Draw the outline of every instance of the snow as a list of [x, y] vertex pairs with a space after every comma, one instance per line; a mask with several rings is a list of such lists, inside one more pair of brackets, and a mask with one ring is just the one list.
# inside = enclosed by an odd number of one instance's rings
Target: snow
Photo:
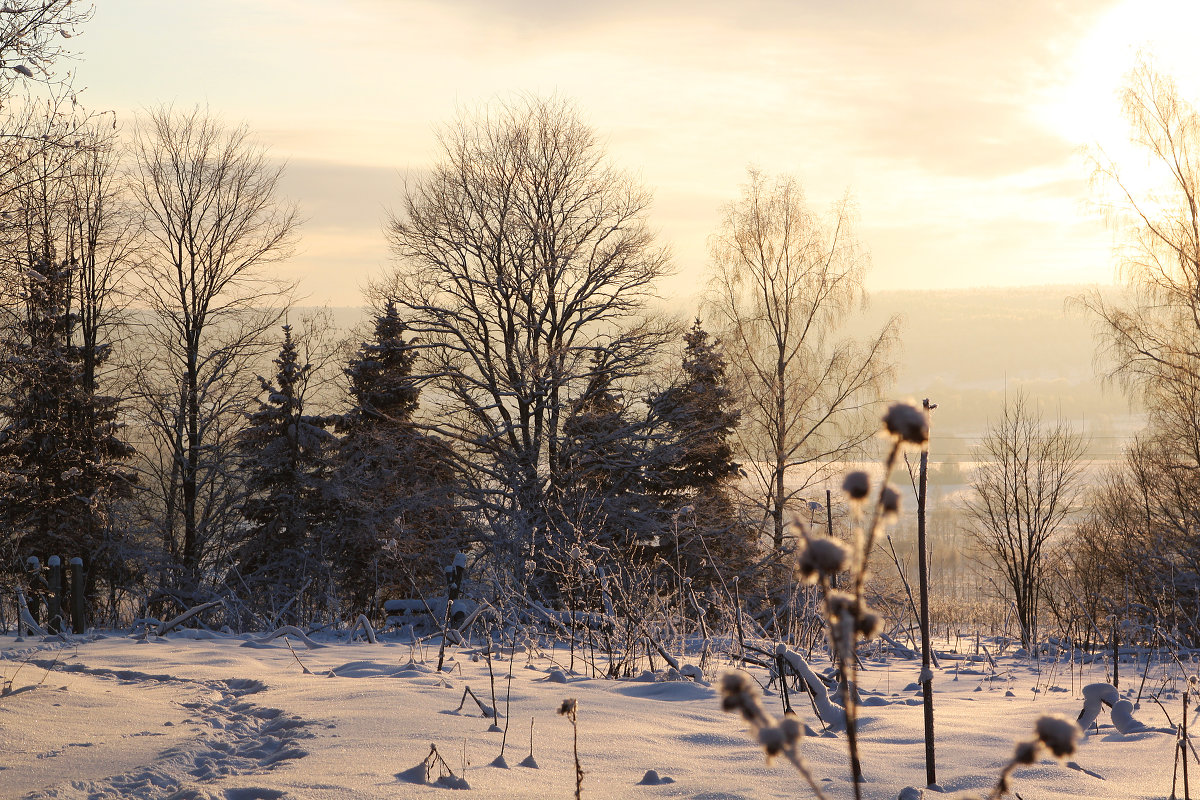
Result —
[[[0, 635], [0, 680], [13, 686], [0, 700], [0, 796], [58, 798], [195, 798], [206, 800], [398, 798], [445, 797], [450, 784], [465, 780], [464, 796], [533, 799], [575, 796], [571, 722], [556, 713], [566, 698], [576, 698], [583, 795], [590, 798], [792, 798], [812, 795], [784, 759], [769, 766], [741, 716], [722, 712], [714, 683], [726, 665], [706, 669], [701, 680], [664, 680], [665, 672], [630, 680], [593, 679], [567, 670], [568, 652], [549, 643], [518, 653], [503, 649], [493, 654], [494, 696], [487, 662], [468, 646], [450, 647], [446, 672], [437, 674], [437, 642], [414, 643], [380, 632], [377, 643], [344, 641], [318, 633], [319, 648], [289, 647], [284, 638], [178, 630], [165, 636], [106, 635], [19, 641]], [[1185, 684], [1176, 665], [1151, 668], [1136, 707], [1141, 666], [1123, 665], [1121, 692], [1091, 688], [1105, 680], [1104, 665], [996, 656], [994, 665], [959, 658], [934, 671], [938, 782], [946, 791], [987, 791], [1012, 756], [1015, 742], [1032, 738], [1037, 720], [1049, 713], [1076, 720], [1088, 699], [1115, 699], [1112, 721], [1099, 714], [1067, 765], [1047, 757], [1014, 773], [1013, 786], [1025, 798], [1164, 798], [1170, 791], [1174, 738], [1163, 708], [1178, 722]], [[907, 689], [920, 675], [912, 661], [864, 659], [860, 676], [860, 738], [867, 799], [892, 800], [925, 781], [921, 699]], [[801, 739], [800, 750], [822, 790], [832, 798], [851, 798], [844, 735], [823, 730], [805, 695], [790, 698], [809, 734]], [[457, 713], [467, 686], [484, 706], [500, 710], [495, 726], [469, 699]], [[440, 766], [424, 767], [433, 747], [455, 777], [438, 783]], [[1141, 723], [1121, 732], [1115, 703]], [[814, 653], [803, 660], [812, 672], [824, 672], [828, 663]], [[768, 690], [762, 702], [780, 716], [780, 698]], [[751, 678], [766, 685], [766, 675], [751, 667]], [[511, 697], [505, 698], [512, 655]]]

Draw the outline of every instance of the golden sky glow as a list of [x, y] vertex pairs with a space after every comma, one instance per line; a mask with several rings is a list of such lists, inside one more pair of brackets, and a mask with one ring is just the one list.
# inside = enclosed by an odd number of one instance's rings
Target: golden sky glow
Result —
[[359, 287], [388, 261], [381, 227], [385, 208], [399, 203], [404, 173], [420, 171], [435, 154], [434, 127], [464, 109], [513, 92], [559, 93], [573, 98], [607, 143], [611, 157], [656, 193], [652, 221], [675, 252], [678, 275], [662, 286], [664, 293], [690, 303], [706, 264], [705, 239], [718, 225], [720, 204], [735, 197], [748, 165], [799, 176], [813, 205], [825, 206], [848, 189], [859, 203], [862, 237], [874, 256], [868, 286], [881, 289], [1110, 281], [1110, 236], [1088, 211], [1088, 169], [1079, 149], [1098, 142], [1112, 155], [1125, 156], [1116, 91], [1138, 48], [1147, 48], [1190, 98], [1200, 98], [1200, 74], [1186, 37], [1200, 27], [1199, 4], [1162, 0], [978, 3], [949, 0], [654, 2], [565, 3], [560, 0], [413, 2], [406, 0], [206, 0], [202, 2], [103, 0], [80, 38], [78, 77], [90, 107], [115, 110], [128, 127], [138, 109], [163, 103], [204, 104], [233, 122], [246, 121], [273, 153], [290, 161], [286, 189], [308, 219], [292, 269], [312, 303], [359, 304]]

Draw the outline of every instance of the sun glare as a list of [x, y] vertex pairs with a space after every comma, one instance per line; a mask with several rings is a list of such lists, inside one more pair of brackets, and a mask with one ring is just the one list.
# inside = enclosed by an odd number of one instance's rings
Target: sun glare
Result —
[[1195, 61], [1194, 33], [1200, 26], [1200, 5], [1188, 0], [1125, 0], [1105, 14], [1068, 57], [1066, 79], [1050, 90], [1048, 101], [1039, 113], [1051, 126], [1071, 141], [1084, 146], [1098, 145], [1111, 153], [1128, 147], [1129, 131], [1120, 109], [1120, 90], [1139, 53], [1146, 53], [1159, 69], [1175, 78], [1184, 97], [1200, 98], [1200, 74]]

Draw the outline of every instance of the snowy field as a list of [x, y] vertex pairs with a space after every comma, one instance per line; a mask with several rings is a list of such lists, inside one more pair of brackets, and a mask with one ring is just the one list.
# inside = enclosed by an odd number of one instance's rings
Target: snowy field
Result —
[[[0, 797], [302, 799], [464, 797], [446, 786], [425, 784], [421, 764], [433, 746], [476, 796], [495, 798], [573, 798], [572, 723], [556, 712], [568, 696], [578, 700], [578, 735], [584, 797], [726, 800], [809, 797], [812, 793], [784, 761], [768, 766], [739, 717], [721, 712], [715, 683], [656, 679], [616, 681], [565, 675], [566, 649], [534, 647], [513, 657], [511, 696], [505, 704], [509, 649], [492, 662], [500, 725], [495, 729], [471, 698], [457, 711], [467, 686], [487, 706], [493, 705], [488, 665], [477, 649], [461, 647], [449, 652], [445, 673], [436, 673], [437, 647], [381, 639], [378, 644], [325, 641], [314, 648], [281, 639], [258, 645], [250, 637], [181, 630], [161, 638], [110, 634], [65, 642], [0, 637], [0, 678], [11, 686], [0, 700]], [[1104, 666], [1004, 657], [992, 664], [948, 653], [935, 673], [938, 778], [945, 791], [990, 789], [1018, 739], [1028, 737], [1039, 714], [1056, 711], [1076, 718], [1083, 706], [1082, 685], [1105, 679]], [[1060, 798], [1165, 798], [1170, 795], [1174, 741], [1165, 712], [1177, 723], [1182, 709], [1180, 667], [1153, 666], [1133, 714], [1146, 730], [1119, 734], [1104, 709], [1076, 755], [1065, 765], [1048, 759], [1017, 771], [1013, 788], [1026, 800]], [[863, 662], [860, 724], [866, 798], [894, 800], [906, 786], [924, 784], [922, 709], [914, 686], [920, 663], [893, 659]], [[844, 738], [825, 735], [805, 696], [795, 706], [813, 733], [802, 742], [804, 756], [829, 797], [851, 798]], [[1142, 666], [1122, 665], [1121, 694], [1133, 701], [1142, 683]], [[506, 704], [509, 709], [505, 767], [493, 764], [501, 750]], [[778, 714], [781, 698], [769, 691], [767, 706]], [[535, 766], [521, 764], [530, 754], [531, 719]], [[715, 665], [705, 677], [712, 682], [724, 667]], [[660, 780], [642, 782], [651, 769]]]

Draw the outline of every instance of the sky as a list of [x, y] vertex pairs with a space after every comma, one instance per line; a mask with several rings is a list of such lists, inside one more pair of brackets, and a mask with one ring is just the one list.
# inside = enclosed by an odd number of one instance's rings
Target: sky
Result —
[[695, 303], [708, 263], [706, 239], [718, 229], [722, 205], [736, 198], [748, 167], [798, 176], [814, 209], [826, 209], [848, 191], [856, 202], [860, 238], [873, 256], [868, 289], [930, 288], [1112, 282], [1114, 238], [1095, 209], [1085, 148], [1099, 146], [1118, 159], [1128, 157], [1117, 92], [1140, 47], [1176, 76], [1186, 97], [1200, 98], [1200, 79], [1186, 35], [1200, 24], [1200, 10], [1184, 0], [1017, 0], [1013, 2], [805, 0], [567, 2], [554, 0], [412, 2], [408, 0], [207, 0], [202, 3], [102, 0], [76, 44], [76, 78], [87, 106], [116, 113], [124, 130], [132, 130], [140, 111], [166, 104], [188, 109], [200, 104], [233, 124], [246, 123], [273, 156], [288, 162], [282, 190], [306, 219], [297, 253], [285, 267], [308, 304], [360, 305], [362, 286], [389, 266], [383, 222], [403, 196], [404, 182], [437, 161], [437, 126], [518, 92], [571, 97], [605, 144], [611, 160], [654, 192], [650, 223], [673, 251], [676, 273], [659, 286], [664, 295], [681, 304]]

